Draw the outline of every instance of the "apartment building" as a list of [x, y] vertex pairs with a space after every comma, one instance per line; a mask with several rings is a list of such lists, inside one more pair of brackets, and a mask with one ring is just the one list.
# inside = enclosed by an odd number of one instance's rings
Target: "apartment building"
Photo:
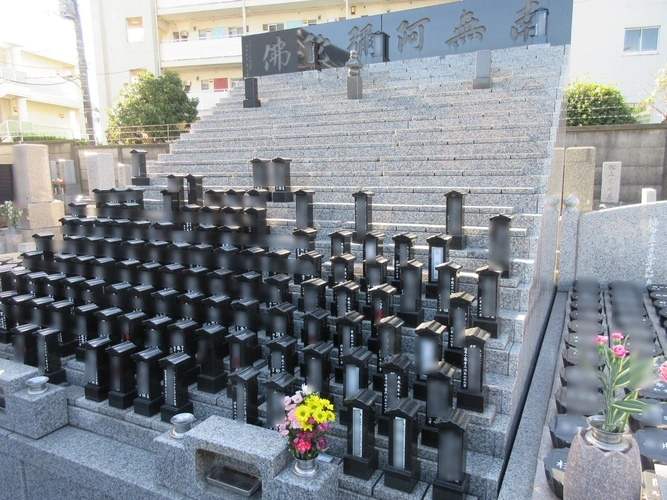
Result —
[[[156, 75], [165, 70], [176, 71], [184, 81], [190, 96], [199, 98], [199, 110], [208, 109], [242, 80], [241, 39], [242, 35], [321, 24], [335, 21], [446, 3], [441, 0], [384, 1], [328, 0], [116, 0], [91, 0], [91, 6], [100, 108], [111, 108], [122, 85], [131, 82], [142, 71], [148, 71]], [[102, 129], [106, 129], [106, 116], [101, 114]]]
[[0, 32], [0, 141], [8, 142], [18, 137], [33, 136], [48, 136], [75, 139], [81, 138], [84, 128], [82, 122], [82, 101], [77, 68], [76, 53], [72, 51], [51, 50], [47, 47], [29, 47], [3, 39]]

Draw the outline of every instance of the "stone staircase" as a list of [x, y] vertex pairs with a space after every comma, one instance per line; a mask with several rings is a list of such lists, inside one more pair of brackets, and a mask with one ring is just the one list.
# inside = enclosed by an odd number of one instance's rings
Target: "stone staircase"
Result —
[[[251, 188], [252, 175], [248, 160], [254, 157], [291, 157], [291, 187], [313, 189], [317, 250], [324, 254], [325, 265], [330, 256], [329, 233], [339, 229], [354, 229], [353, 193], [361, 188], [373, 190], [373, 229], [386, 233], [385, 256], [393, 254], [392, 235], [410, 231], [418, 235], [415, 259], [428, 263], [427, 236], [445, 231], [445, 193], [451, 189], [465, 192], [465, 232], [469, 241], [467, 249], [450, 251], [450, 258], [463, 266], [462, 290], [477, 294], [474, 271], [488, 262], [488, 218], [499, 213], [514, 216], [511, 228], [511, 276], [500, 283], [500, 336], [487, 342], [487, 384], [490, 389], [490, 403], [485, 414], [473, 414], [468, 434], [469, 472], [472, 476], [470, 495], [494, 500], [502, 465], [510, 444], [510, 432], [531, 355], [521, 348], [524, 337], [538, 333], [526, 331], [524, 321], [527, 313], [540, 232], [541, 216], [558, 120], [568, 49], [540, 45], [492, 52], [492, 89], [471, 91], [475, 54], [376, 64], [363, 69], [364, 97], [359, 101], [345, 100], [345, 68], [267, 77], [258, 80], [262, 108], [242, 109], [239, 89], [220, 102], [149, 169], [152, 181], [146, 198], [160, 200], [168, 173], [205, 174], [204, 189]], [[294, 203], [269, 203], [268, 214], [272, 234], [290, 234], [295, 226]], [[427, 481], [435, 472], [435, 451], [419, 446]], [[413, 353], [414, 330], [404, 327], [404, 352]], [[361, 275], [361, 247], [353, 244], [352, 253], [357, 256], [356, 275]], [[433, 318], [435, 301], [425, 300], [426, 320]], [[344, 431], [339, 428], [336, 452], [343, 453]], [[379, 439], [382, 459], [386, 460], [387, 440]]]
[[[392, 235], [410, 231], [418, 235], [415, 259], [428, 264], [427, 236], [445, 231], [445, 193], [452, 188], [465, 193], [465, 233], [468, 237], [467, 249], [450, 251], [450, 259], [463, 266], [461, 290], [478, 294], [474, 270], [488, 263], [488, 217], [499, 214], [511, 215], [511, 275], [500, 282], [500, 325], [498, 338], [486, 343], [486, 382], [491, 394], [485, 413], [472, 413], [465, 446], [468, 451], [467, 471], [471, 476], [470, 497], [495, 500], [505, 457], [509, 452], [512, 429], [532, 352], [524, 347], [528, 338], [538, 335], [525, 326], [534, 290], [533, 277], [541, 227], [541, 215], [558, 121], [568, 49], [539, 45], [492, 52], [492, 89], [471, 91], [475, 54], [377, 64], [364, 68], [364, 98], [358, 102], [345, 100], [345, 68], [261, 78], [258, 85], [262, 108], [243, 109], [239, 91], [219, 103], [171, 147], [171, 153], [148, 165], [152, 183], [146, 193], [146, 205], [158, 208], [168, 173], [205, 174], [204, 189], [251, 188], [252, 176], [248, 160], [254, 157], [291, 157], [291, 187], [315, 189], [314, 213], [317, 250], [324, 254], [324, 275], [328, 275], [329, 232], [354, 228], [353, 193], [361, 188], [373, 190], [373, 229], [386, 233], [384, 256], [393, 255]], [[113, 446], [113, 456], [139, 459], [129, 470], [110, 466], [104, 482], [125, 496], [139, 480], [144, 489], [153, 477], [154, 438], [169, 427], [157, 417], [147, 418], [84, 399], [81, 388], [84, 384], [84, 364], [71, 358], [63, 361], [67, 372], [70, 427], [57, 431], [74, 447]], [[201, 421], [211, 415], [231, 416], [230, 403], [224, 392], [213, 396], [189, 387], [196, 417]], [[290, 235], [295, 225], [295, 203], [269, 203], [268, 214], [272, 234]], [[423, 481], [431, 482], [436, 474], [437, 450], [419, 445]], [[339, 498], [357, 499], [375, 497], [374, 486], [354, 489], [354, 481], [340, 480]], [[335, 424], [329, 453], [340, 458], [345, 450], [345, 427]], [[403, 327], [402, 351], [413, 358], [415, 339], [414, 329]], [[41, 446], [56, 459], [74, 452], [46, 441]], [[174, 493], [157, 487], [141, 491], [144, 498], [172, 498]], [[376, 436], [381, 468], [387, 463], [388, 439]], [[356, 256], [355, 275], [361, 276], [361, 246], [352, 244], [352, 253]], [[331, 391], [338, 409], [342, 399], [342, 386], [333, 382]], [[425, 320], [433, 319], [435, 300], [424, 300]], [[0, 346], [0, 357], [11, 358], [12, 346]], [[302, 313], [295, 313], [295, 331], [300, 332]], [[84, 472], [86, 464], [80, 459], [74, 466]], [[146, 463], [140, 476], [132, 474], [141, 464]], [[364, 322], [364, 337], [371, 335], [368, 323]], [[269, 340], [262, 333], [259, 338], [263, 344]]]

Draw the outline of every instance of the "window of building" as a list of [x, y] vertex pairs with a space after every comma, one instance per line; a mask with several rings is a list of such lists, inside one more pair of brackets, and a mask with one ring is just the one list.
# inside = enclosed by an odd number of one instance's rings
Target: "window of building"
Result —
[[243, 27], [233, 27], [228, 29], [228, 33], [229, 37], [238, 37], [243, 36]]
[[657, 52], [658, 46], [659, 27], [650, 27], [648, 28], [638, 28], [626, 29], [625, 32], [623, 54], [633, 54]]
[[313, 19], [309, 20], [303, 20], [302, 22], [302, 26], [306, 26], [315, 25], [317, 24], [317, 19]]
[[178, 32], [173, 32], [173, 40], [175, 41], [179, 41], [180, 39], [180, 33]]
[[201, 85], [201, 89], [202, 91], [206, 91], [210, 90], [210, 81], [208, 80], [202, 80], [200, 81]]
[[277, 23], [275, 24], [263, 24], [263, 31], [267, 31], [271, 32], [284, 30], [284, 23]]
[[144, 31], [142, 19], [141, 17], [135, 17], [131, 18], [127, 18], [126, 21], [127, 39], [128, 43], [142, 42], [144, 38]]
[[201, 40], [205, 40], [209, 38], [211, 38], [211, 29], [201, 29], [203, 30], [199, 30], [199, 39]]
[[138, 68], [140, 69], [136, 69], [130, 70], [130, 83], [133, 84], [137, 83], [139, 80], [139, 75], [142, 73], [146, 72], [146, 68]]
[[180, 40], [183, 41], [187, 41], [188, 39], [189, 34], [187, 30], [186, 32], [185, 30], [180, 32]]
[[212, 34], [212, 38], [225, 38], [227, 35], [227, 29], [224, 27], [213, 27], [211, 32]]
[[244, 84], [244, 79], [242, 78], [230, 78], [230, 86], [231, 88], [242, 87]]
[[218, 92], [219, 91], [223, 91], [228, 90], [229, 86], [228, 85], [228, 78], [215, 78], [213, 81], [214, 87], [214, 91]]

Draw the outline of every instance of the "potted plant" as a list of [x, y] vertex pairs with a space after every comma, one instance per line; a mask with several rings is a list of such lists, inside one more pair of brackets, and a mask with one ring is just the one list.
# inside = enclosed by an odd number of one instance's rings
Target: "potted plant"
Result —
[[297, 391], [293, 397], [285, 396], [285, 422], [277, 426], [281, 437], [285, 438], [290, 452], [296, 460], [293, 470], [298, 476], [313, 476], [317, 471], [316, 457], [329, 446], [325, 435], [330, 429], [330, 424], [335, 421], [334, 407], [330, 401], [309, 391], [308, 387], [304, 385], [301, 391]]
[[[580, 430], [573, 440], [568, 457], [564, 487], [564, 497], [570, 499], [583, 499], [590, 500], [612, 498], [639, 499], [641, 488], [641, 462], [637, 443], [627, 429], [627, 421], [630, 414], [641, 413], [649, 404], [637, 399], [637, 393], [651, 373], [651, 359], [630, 353], [626, 348], [627, 338], [620, 333], [611, 333], [611, 339], [605, 336], [597, 336], [597, 349], [602, 363], [600, 368], [584, 363], [590, 370], [597, 370], [604, 401], [603, 415], [592, 415], [587, 420], [589, 428]], [[667, 377], [667, 366], [664, 371]]]
[[16, 230], [18, 222], [23, 214], [23, 209], [15, 207], [12, 201], [6, 201], [4, 204], [0, 205], [0, 217], [3, 217], [7, 219], [9, 225], [9, 229], [10, 233], [14, 233]]

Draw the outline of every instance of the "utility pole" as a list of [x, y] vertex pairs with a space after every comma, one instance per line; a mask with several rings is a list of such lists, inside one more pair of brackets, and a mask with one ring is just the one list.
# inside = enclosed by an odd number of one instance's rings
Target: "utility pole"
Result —
[[89, 88], [87, 64], [85, 58], [84, 43], [80, 20], [77, 0], [59, 0], [60, 10], [60, 15], [65, 18], [72, 20], [75, 28], [79, 71], [81, 84], [87, 141], [89, 145], [96, 145], [92, 105]]

